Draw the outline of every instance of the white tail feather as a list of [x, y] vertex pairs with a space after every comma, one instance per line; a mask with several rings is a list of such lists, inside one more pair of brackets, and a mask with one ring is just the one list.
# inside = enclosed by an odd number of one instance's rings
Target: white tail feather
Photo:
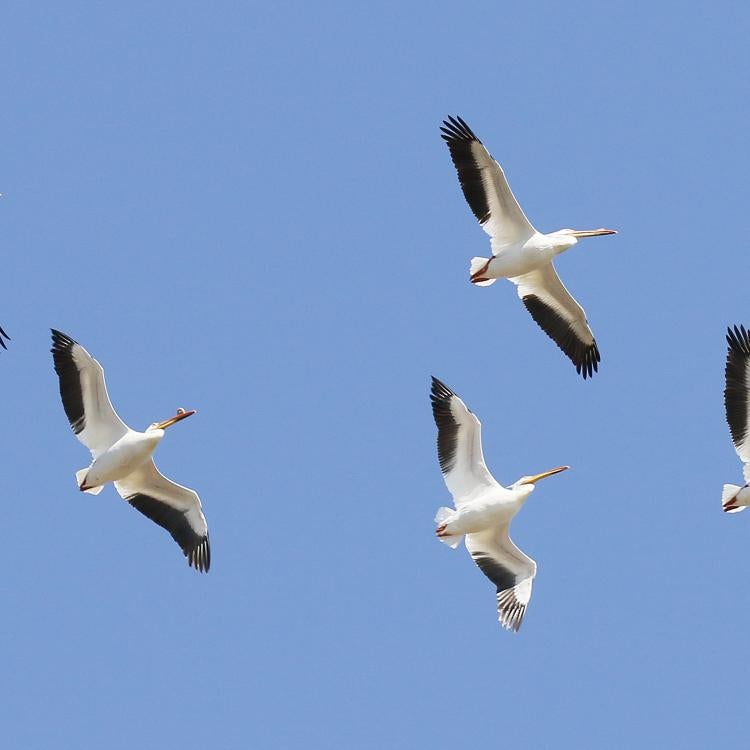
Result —
[[451, 548], [456, 549], [462, 541], [464, 535], [462, 534], [460, 535], [452, 535], [438, 536], [437, 538], [442, 542]]
[[455, 514], [455, 511], [447, 507], [443, 506], [438, 509], [435, 516], [434, 521], [436, 524], [441, 525], [445, 522], [452, 516]]
[[[449, 522], [450, 519], [455, 515], [455, 511], [446, 507], [440, 507], [437, 512], [434, 521], [440, 526]], [[464, 534], [453, 535], [449, 534], [447, 535], [438, 536], [439, 540], [448, 546], [454, 549], [458, 546], [463, 538]]]
[[[470, 277], [472, 277], [482, 269], [489, 263], [490, 259], [482, 257], [475, 257], [471, 259], [470, 266]], [[478, 286], [488, 286], [494, 283], [497, 280], [493, 278], [482, 281], [474, 281], [472, 282]]]
[[748, 506], [736, 504], [737, 496], [742, 488], [736, 485], [730, 484], [724, 484], [722, 494], [722, 504], [724, 512], [735, 513], [744, 510]]
[[[87, 467], [76, 472], [76, 481], [79, 488], [80, 488], [84, 481], [88, 472], [90, 467]], [[94, 495], [98, 495], [103, 489], [103, 485], [94, 487], [84, 490], [84, 492]]]

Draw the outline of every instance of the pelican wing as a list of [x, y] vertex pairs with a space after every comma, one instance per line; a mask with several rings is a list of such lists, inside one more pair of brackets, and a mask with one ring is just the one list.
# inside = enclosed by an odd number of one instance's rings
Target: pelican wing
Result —
[[77, 437], [91, 452], [94, 458], [105, 451], [129, 430], [116, 413], [109, 399], [102, 366], [81, 345], [60, 331], [52, 329], [52, 350], [54, 367], [59, 379], [60, 392], [63, 405], [72, 428]]
[[433, 415], [438, 429], [437, 444], [439, 461], [445, 482], [454, 499], [454, 504], [458, 507], [470, 499], [471, 495], [481, 488], [498, 486], [485, 464], [481, 444], [481, 424], [477, 417], [465, 406], [464, 402], [443, 383], [433, 377], [430, 397], [432, 405]]
[[583, 375], [584, 379], [592, 376], [598, 369], [600, 354], [592, 332], [588, 324], [584, 310], [570, 294], [559, 278], [551, 262], [541, 268], [511, 279], [516, 284], [519, 296], [535, 321], [570, 359], [574, 364], [578, 373]]
[[526, 240], [537, 232], [526, 217], [511, 190], [502, 168], [494, 159], [462, 118], [449, 117], [441, 126], [442, 137], [447, 143], [454, 164], [456, 168], [463, 193], [472, 211], [482, 227], [492, 238], [493, 253], [496, 254], [506, 246]]
[[518, 631], [520, 627], [531, 596], [533, 580], [536, 573], [536, 563], [515, 546], [509, 536], [507, 525], [500, 529], [494, 528], [466, 535], [465, 542], [473, 560], [483, 572], [497, 587], [497, 600], [499, 621], [504, 628]]
[[746, 482], [750, 482], [750, 436], [748, 428], [750, 421], [750, 333], [742, 326], [728, 328], [726, 337], [728, 345], [727, 358], [725, 370], [725, 389], [724, 393], [726, 417], [737, 454], [745, 465], [744, 470]]
[[118, 493], [131, 505], [157, 524], [167, 530], [181, 548], [191, 566], [202, 572], [208, 572], [210, 565], [210, 549], [207, 524], [203, 514], [199, 497], [195, 491], [177, 484], [163, 476], [156, 467], [153, 460], [149, 460], [125, 478], [114, 483]]
[[9, 342], [10, 338], [6, 332], [0, 326], [0, 346], [2, 346], [2, 348], [7, 350], [7, 347], [5, 342], [3, 338], [7, 339]]

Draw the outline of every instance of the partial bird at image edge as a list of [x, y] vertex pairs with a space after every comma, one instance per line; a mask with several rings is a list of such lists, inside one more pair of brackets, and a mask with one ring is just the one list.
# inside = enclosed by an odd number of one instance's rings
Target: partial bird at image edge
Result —
[[750, 503], [750, 432], [748, 428], [750, 424], [750, 332], [742, 325], [727, 328], [726, 339], [728, 347], [725, 368], [725, 386], [724, 395], [726, 419], [737, 455], [743, 463], [744, 486], [724, 484], [722, 494], [722, 507], [726, 513], [735, 513], [744, 510]]

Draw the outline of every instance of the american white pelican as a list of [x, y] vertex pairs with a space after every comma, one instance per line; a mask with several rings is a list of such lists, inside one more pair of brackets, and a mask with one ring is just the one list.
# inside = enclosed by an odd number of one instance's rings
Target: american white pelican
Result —
[[519, 296], [535, 321], [571, 360], [584, 379], [598, 370], [599, 350], [582, 308], [563, 285], [554, 268], [553, 258], [577, 244], [579, 238], [616, 234], [615, 230], [605, 229], [585, 230], [562, 229], [548, 234], [539, 233], [529, 222], [511, 191], [502, 169], [461, 117], [449, 117], [441, 126], [442, 137], [447, 143], [465, 198], [481, 226], [491, 237], [492, 258], [476, 257], [471, 260], [470, 281], [480, 286], [488, 286], [499, 278], [506, 278], [516, 284]]
[[750, 334], [742, 325], [733, 329], [728, 327], [726, 338], [728, 345], [727, 357], [725, 369], [725, 403], [726, 417], [736, 452], [744, 465], [743, 473], [746, 484], [742, 487], [728, 483], [723, 486], [722, 503], [725, 512], [738, 512], [744, 510], [750, 503], [750, 435], [748, 431], [750, 399]]
[[167, 530], [181, 548], [191, 566], [202, 572], [208, 572], [210, 565], [210, 550], [207, 525], [197, 493], [166, 478], [157, 469], [151, 457], [168, 427], [196, 413], [179, 408], [176, 415], [164, 421], [152, 424], [143, 432], [134, 431], [125, 425], [114, 410], [107, 392], [103, 368], [80, 344], [59, 331], [52, 329], [52, 351], [55, 370], [58, 375], [63, 406], [72, 428], [78, 438], [91, 452], [93, 460], [89, 467], [76, 471], [76, 481], [81, 491], [97, 495], [106, 483], [113, 482], [118, 493], [131, 505], [153, 521]]
[[533, 578], [536, 573], [536, 563], [515, 546], [509, 535], [509, 524], [533, 491], [537, 481], [570, 468], [562, 466], [535, 475], [522, 477], [506, 489], [495, 480], [485, 465], [481, 442], [481, 423], [458, 396], [433, 376], [431, 394], [432, 410], [438, 430], [437, 443], [439, 463], [447, 486], [453, 497], [456, 511], [442, 506], [435, 517], [437, 538], [454, 549], [464, 537], [469, 554], [485, 575], [496, 585], [499, 622], [504, 627], [518, 632], [531, 596]]
[[0, 346], [2, 346], [2, 348], [7, 350], [7, 347], [4, 341], [3, 342], [3, 337], [9, 341], [11, 339], [10, 338], [6, 332], [0, 326]]

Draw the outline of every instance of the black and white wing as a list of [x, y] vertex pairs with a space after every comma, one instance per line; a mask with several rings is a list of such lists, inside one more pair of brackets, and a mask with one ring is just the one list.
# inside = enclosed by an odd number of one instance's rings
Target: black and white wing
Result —
[[52, 349], [54, 368], [59, 378], [60, 394], [65, 411], [72, 428], [77, 437], [91, 452], [94, 458], [105, 451], [129, 430], [118, 416], [111, 403], [107, 391], [103, 368], [82, 346], [62, 332], [52, 329]]
[[515, 546], [509, 536], [507, 525], [500, 529], [491, 529], [466, 535], [465, 543], [474, 561], [482, 571], [496, 586], [497, 594], [498, 619], [503, 627], [518, 632], [531, 596], [533, 580], [536, 573], [536, 563]]
[[481, 440], [481, 424], [477, 417], [465, 406], [464, 402], [443, 383], [433, 376], [430, 396], [433, 414], [438, 430], [437, 440], [438, 458], [446, 485], [453, 497], [456, 508], [469, 500], [474, 493], [488, 487], [498, 487], [497, 483], [486, 467], [483, 456]]
[[211, 558], [207, 524], [202, 509], [199, 497], [195, 491], [177, 484], [163, 476], [156, 467], [152, 459], [122, 480], [114, 482], [117, 491], [127, 502], [157, 524], [168, 531], [180, 547], [187, 559], [190, 566], [202, 572], [209, 571]]
[[551, 262], [540, 269], [510, 279], [517, 287], [518, 294], [534, 320], [572, 361], [578, 373], [583, 375], [584, 379], [592, 376], [598, 369], [600, 354], [592, 332], [588, 324], [584, 310], [570, 294], [559, 278]]
[[461, 188], [470, 207], [482, 227], [491, 237], [493, 250], [495, 254], [508, 245], [524, 241], [534, 235], [536, 231], [526, 217], [511, 190], [501, 167], [461, 117], [449, 117], [441, 126], [442, 137], [446, 142], [457, 171]]
[[2, 348], [7, 350], [7, 347], [5, 342], [3, 339], [10, 341], [10, 338], [6, 332], [0, 326], [0, 346], [2, 346]]
[[737, 454], [744, 464], [745, 481], [750, 483], [750, 438], [748, 427], [750, 420], [750, 333], [742, 326], [732, 328], [728, 328], [726, 337], [728, 345], [727, 358], [725, 370], [725, 389], [724, 393], [726, 417]]

